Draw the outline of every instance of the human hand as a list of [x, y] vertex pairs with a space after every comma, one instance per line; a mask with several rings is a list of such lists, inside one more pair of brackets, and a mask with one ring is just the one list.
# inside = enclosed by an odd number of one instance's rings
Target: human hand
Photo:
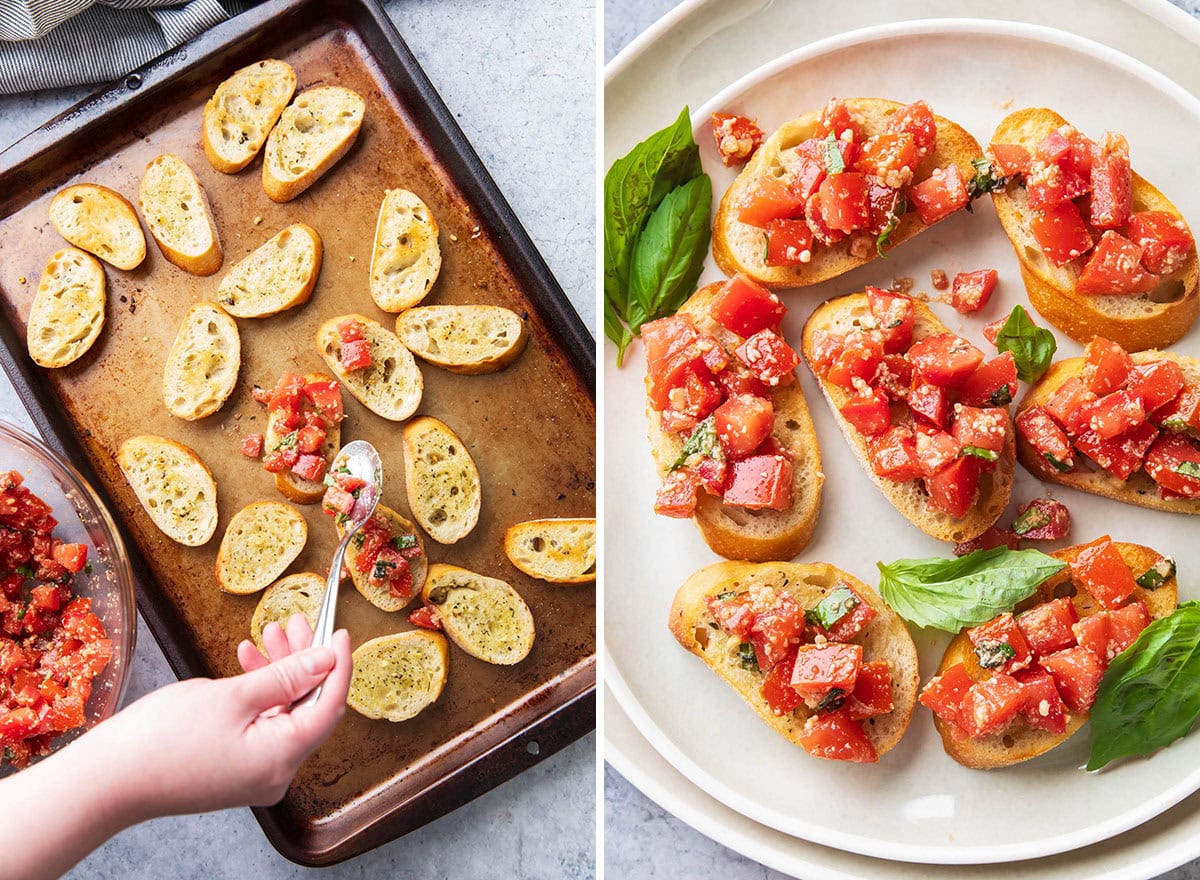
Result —
[[[127, 820], [137, 821], [159, 815], [205, 811], [243, 805], [268, 805], [277, 802], [286, 791], [300, 764], [327, 738], [344, 712], [352, 664], [349, 636], [344, 629], [333, 634], [332, 648], [310, 648], [312, 632], [304, 616], [296, 613], [289, 621], [286, 632], [273, 622], [263, 630], [266, 658], [247, 640], [238, 645], [238, 658], [246, 674], [220, 680], [196, 679], [181, 681], [146, 696], [92, 731], [108, 740], [114, 761], [125, 762], [122, 804]], [[322, 684], [322, 694], [314, 704], [296, 702]]]

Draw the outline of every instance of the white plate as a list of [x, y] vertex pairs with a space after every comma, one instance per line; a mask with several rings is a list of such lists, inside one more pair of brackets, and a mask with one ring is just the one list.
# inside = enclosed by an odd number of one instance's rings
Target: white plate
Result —
[[[829, 846], [882, 858], [942, 864], [995, 862], [1037, 857], [1084, 846], [1142, 823], [1200, 787], [1200, 736], [1190, 738], [1148, 761], [1128, 762], [1098, 774], [1084, 774], [1087, 733], [1038, 760], [990, 774], [964, 769], [945, 756], [927, 711], [919, 710], [903, 742], [876, 767], [849, 766], [814, 760], [767, 728], [723, 682], [675, 644], [664, 626], [672, 592], [691, 571], [716, 559], [691, 524], [655, 517], [651, 511], [656, 480], [645, 439], [641, 349], [636, 347], [625, 368], [605, 376], [606, 520], [606, 676], [618, 700], [645, 737], [685, 776], [718, 800], [766, 826]], [[955, 19], [904, 23], [847, 34], [806, 47], [749, 75], [696, 112], [697, 138], [718, 199], [735, 175], [717, 161], [705, 120], [715, 108], [755, 115], [766, 130], [837, 95], [879, 95], [901, 100], [928, 99], [936, 112], [958, 121], [985, 144], [1008, 107], [1051, 106], [1094, 137], [1109, 127], [1129, 136], [1135, 168], [1167, 192], [1188, 217], [1200, 218], [1200, 194], [1190, 182], [1190, 161], [1173, 156], [1200, 137], [1200, 101], [1149, 68], [1101, 45], [1058, 31], [1012, 23]], [[842, 440], [810, 374], [802, 368], [800, 377], [816, 423], [827, 478], [818, 530], [801, 558], [831, 562], [874, 584], [876, 559], [947, 554], [950, 549], [918, 532], [879, 495]], [[908, 274], [927, 290], [930, 269], [999, 268], [1002, 283], [989, 309], [968, 321], [941, 307], [947, 325], [983, 346], [981, 326], [1026, 299], [1012, 252], [986, 200], [897, 249], [890, 257], [820, 286], [788, 295], [784, 335], [795, 341], [811, 308], [831, 296]], [[1195, 519], [1131, 508], [1059, 488], [1075, 519], [1074, 540], [1087, 540], [1106, 532], [1175, 554], [1185, 577], [1200, 568]], [[946, 638], [916, 632], [925, 676], [935, 667]], [[1020, 468], [1013, 497], [1021, 501], [1046, 491]], [[1059, 356], [1078, 354], [1079, 346], [1059, 335]], [[1194, 335], [1175, 349], [1200, 357]], [[701, 283], [721, 276], [710, 261]]]

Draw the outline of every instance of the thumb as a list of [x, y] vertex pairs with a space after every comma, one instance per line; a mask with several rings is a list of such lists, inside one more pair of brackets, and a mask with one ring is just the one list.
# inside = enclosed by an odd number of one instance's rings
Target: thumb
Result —
[[273, 707], [291, 704], [311, 691], [323, 681], [334, 665], [335, 655], [328, 647], [316, 647], [295, 653], [256, 670], [244, 674], [235, 679], [240, 699], [246, 707], [260, 712]]

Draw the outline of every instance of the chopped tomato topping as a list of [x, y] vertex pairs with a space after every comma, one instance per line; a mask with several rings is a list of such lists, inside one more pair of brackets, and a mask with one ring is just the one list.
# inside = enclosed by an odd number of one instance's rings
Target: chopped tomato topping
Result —
[[724, 165], [729, 166], [746, 163], [763, 141], [766, 135], [753, 119], [733, 114], [713, 113], [711, 119], [712, 130], [718, 151]]
[[1142, 249], [1141, 263], [1148, 271], [1158, 275], [1166, 275], [1176, 272], [1182, 267], [1194, 245], [1193, 238], [1187, 225], [1182, 219], [1163, 211], [1134, 212], [1130, 217], [1127, 234], [1130, 240]]
[[1093, 155], [1091, 170], [1090, 224], [1095, 227], [1105, 229], [1125, 226], [1129, 222], [1132, 211], [1132, 176], [1128, 141], [1122, 135], [1108, 131], [1096, 146]]
[[1081, 378], [1090, 391], [1097, 395], [1106, 395], [1122, 387], [1125, 383], [1132, 367], [1132, 361], [1128, 353], [1118, 344], [1097, 335], [1087, 345], [1085, 351], [1085, 361], [1081, 374]]
[[677, 518], [689, 518], [694, 515], [697, 501], [697, 494], [700, 487], [700, 481], [697, 475], [686, 469], [681, 469], [669, 473], [664, 479], [657, 492], [653, 508], [656, 514]]
[[339, 360], [342, 366], [346, 371], [351, 372], [367, 368], [372, 364], [370, 344], [365, 338], [351, 341], [343, 341], [340, 346], [339, 355]]
[[754, 376], [769, 386], [777, 386], [786, 378], [791, 376], [799, 361], [797, 354], [780, 336], [769, 330], [762, 330], [747, 339], [735, 350], [735, 354]]
[[819, 120], [814, 132], [814, 137], [824, 140], [831, 133], [840, 140], [862, 141], [861, 125], [855, 118], [846, 104], [841, 99], [831, 98], [822, 110]]
[[[754, 509], [768, 508], [778, 510], [786, 510], [791, 506], [793, 497], [793, 470], [791, 462], [784, 455], [757, 455], [733, 463], [730, 484], [725, 491], [724, 500], [728, 504]], [[664, 512], [659, 509], [659, 501], [656, 501], [656, 512]]]
[[934, 170], [929, 178], [909, 188], [908, 193], [909, 200], [925, 225], [932, 225], [967, 205], [969, 197], [965, 181], [961, 171], [957, 165], [952, 164], [946, 167]]
[[868, 437], [887, 431], [891, 423], [890, 405], [888, 397], [882, 390], [870, 388], [864, 384], [840, 409], [842, 416], [854, 426], [859, 432]]
[[1182, 370], [1176, 362], [1168, 360], [1163, 360], [1132, 367], [1128, 375], [1127, 390], [1141, 400], [1146, 412], [1152, 413], [1176, 399], [1184, 386], [1185, 380]]
[[319, 455], [305, 454], [299, 456], [298, 460], [292, 467], [292, 471], [303, 479], [315, 482], [320, 480], [324, 475], [327, 464], [325, 458]]
[[1063, 597], [1036, 606], [1016, 616], [1016, 621], [1030, 648], [1035, 656], [1043, 656], [1073, 646], [1075, 642], [1072, 626], [1078, 619], [1076, 611], [1069, 598]]
[[88, 549], [86, 544], [78, 543], [58, 543], [53, 545], [52, 552], [52, 559], [72, 574], [83, 570], [87, 560]]
[[961, 457], [932, 476], [926, 477], [925, 483], [929, 496], [930, 506], [957, 518], [963, 518], [973, 505], [978, 495], [980, 459], [972, 457]]
[[866, 291], [870, 312], [877, 323], [879, 332], [883, 333], [883, 348], [885, 353], [894, 354], [907, 351], [912, 342], [915, 319], [915, 309], [911, 298], [907, 295], [870, 286], [866, 286]]
[[861, 645], [829, 642], [823, 645], [815, 644], [803, 644], [799, 646], [791, 681], [792, 687], [806, 700], [814, 701], [822, 699], [834, 689], [847, 693], [852, 692], [862, 661], [862, 649]]
[[1010, 674], [1029, 665], [1032, 661], [1032, 655], [1028, 644], [1022, 632], [1011, 613], [1004, 613], [983, 624], [967, 629], [967, 635], [975, 649], [980, 665], [984, 668]]
[[1073, 202], [1064, 201], [1047, 206], [1034, 215], [1030, 225], [1031, 231], [1046, 257], [1057, 266], [1062, 266], [1086, 253], [1093, 246], [1093, 240], [1079, 209]]
[[917, 455], [916, 439], [911, 429], [904, 426], [894, 426], [885, 433], [867, 440], [869, 456], [873, 471], [878, 475], [897, 482], [903, 482], [923, 477], [923, 470]]
[[1143, 601], [1138, 599], [1120, 608], [1103, 613], [1109, 616], [1109, 651], [1113, 657], [1121, 653], [1134, 643], [1140, 634], [1150, 623], [1150, 617], [1148, 609]]
[[353, 494], [337, 486], [328, 486], [322, 498], [322, 508], [324, 512], [331, 514], [339, 514], [349, 516], [353, 511], [355, 499]]
[[1175, 400], [1159, 409], [1154, 415], [1164, 430], [1175, 432], [1200, 431], [1200, 384], [1185, 384]]
[[741, 459], [751, 454], [771, 435], [774, 422], [774, 409], [770, 400], [752, 395], [737, 395], [729, 398], [714, 411], [715, 428], [724, 454], [731, 459]]
[[883, 182], [888, 191], [895, 192], [897, 188], [910, 182], [921, 157], [913, 135], [907, 132], [885, 132], [873, 136], [865, 142], [854, 165], [858, 170]]
[[1104, 673], [1104, 666], [1094, 653], [1086, 648], [1077, 646], [1040, 658], [1038, 662], [1051, 676], [1064, 702], [1072, 711], [1085, 712], [1091, 708]]
[[677, 315], [649, 322], [642, 326], [641, 335], [646, 352], [647, 372], [649, 383], [648, 395], [653, 409], [660, 411], [668, 407], [670, 391], [684, 384], [689, 370], [693, 370], [699, 365], [703, 366], [703, 355], [709, 348], [721, 348], [719, 341], [707, 334], [701, 334], [690, 317]]
[[1106, 395], [1091, 405], [1090, 416], [1090, 426], [1102, 440], [1109, 440], [1119, 436], [1139, 426], [1145, 421], [1146, 415], [1141, 399], [1127, 390], [1123, 390]]
[[247, 457], [256, 459], [262, 457], [264, 438], [262, 433], [247, 434], [242, 438], [241, 447], [241, 453]]
[[827, 176], [821, 184], [818, 192], [822, 208], [822, 218], [825, 225], [834, 230], [848, 233], [869, 226], [873, 220], [866, 176], [861, 173], [848, 171]]
[[1078, 645], [1094, 653], [1101, 662], [1106, 665], [1112, 660], [1115, 654], [1109, 655], [1109, 646], [1111, 633], [1110, 620], [1110, 613], [1106, 611], [1100, 611], [1089, 616], [1083, 618], [1073, 625], [1073, 632]]
[[1146, 454], [1144, 465], [1147, 474], [1163, 489], [1184, 497], [1193, 498], [1200, 497], [1200, 449], [1194, 441], [1181, 434], [1162, 434], [1154, 443]]
[[1015, 399], [1017, 388], [1017, 374], [1014, 354], [1005, 351], [997, 357], [980, 365], [968, 378], [960, 390], [960, 402], [970, 406], [989, 407], [1004, 406]]
[[1079, 293], [1091, 295], [1136, 295], [1154, 290], [1158, 283], [1158, 278], [1144, 269], [1141, 264], [1142, 252], [1140, 247], [1114, 231], [1106, 230], [1081, 272], [1076, 284], [1076, 289]]
[[1016, 421], [1017, 428], [1026, 441], [1055, 468], [1061, 470], [1069, 470], [1074, 464], [1071, 446], [1066, 434], [1045, 408], [1037, 405], [1025, 410], [1018, 415]]
[[1030, 152], [1020, 145], [991, 143], [988, 150], [992, 158], [994, 167], [1001, 175], [1006, 177], [1018, 174], [1025, 174], [1029, 172], [1032, 159]]
[[794, 192], [778, 178], [767, 176], [758, 179], [749, 191], [738, 213], [738, 221], [755, 227], [764, 228], [773, 220], [799, 217], [805, 214], [805, 199]]
[[1011, 721], [1021, 709], [1025, 701], [1025, 691], [1021, 684], [1012, 676], [1002, 673], [997, 673], [987, 680], [975, 682], [968, 690], [963, 699], [961, 711], [962, 726], [970, 737], [981, 737], [997, 732]]
[[952, 433], [962, 446], [990, 451], [998, 455], [1002, 452], [1008, 432], [1008, 416], [1004, 410], [996, 407], [980, 408], [960, 405], [956, 406], [956, 413], [952, 428]]
[[1097, 394], [1089, 389], [1079, 377], [1071, 377], [1064, 382], [1047, 400], [1044, 406], [1045, 411], [1060, 425], [1068, 427], [1075, 423], [1074, 414], [1098, 400]]
[[873, 379], [884, 355], [883, 344], [873, 336], [863, 333], [855, 333], [846, 339], [843, 346], [825, 375], [826, 380], [832, 384], [847, 390], [851, 389], [855, 378], [869, 382]]
[[1075, 448], [1094, 461], [1110, 474], [1125, 481], [1141, 464], [1159, 432], [1152, 424], [1146, 422], [1127, 433], [1108, 440], [1099, 437], [1097, 433], [1089, 428], [1078, 435], [1074, 440]]
[[925, 476], [929, 476], [945, 468], [959, 456], [962, 450], [962, 445], [952, 434], [936, 429], [922, 430], [918, 428], [916, 441], [917, 457]]
[[810, 360], [814, 368], [821, 374], [827, 373], [834, 362], [842, 352], [845, 346], [846, 339], [844, 335], [822, 330], [815, 330], [812, 337], [812, 356]]
[[925, 379], [944, 388], [956, 388], [962, 385], [983, 361], [983, 352], [964, 339], [952, 333], [947, 332], [929, 335], [915, 342], [908, 351], [908, 358]]
[[781, 267], [803, 265], [811, 261], [813, 252], [813, 233], [807, 222], [802, 219], [788, 219], [780, 218], [767, 222], [767, 241], [766, 266]]
[[950, 667], [929, 681], [921, 691], [919, 701], [934, 712], [941, 721], [948, 725], [957, 739], [965, 738], [967, 733], [962, 724], [961, 709], [965, 696], [974, 683], [964, 665], [960, 663]]
[[1137, 590], [1134, 576], [1110, 538], [1103, 537], [1087, 545], [1069, 565], [1073, 580], [1088, 591], [1104, 609], [1115, 609]]
[[954, 548], [954, 556], [963, 556], [979, 550], [992, 549], [996, 547], [1003, 546], [1013, 550], [1020, 549], [1020, 538], [1013, 531], [992, 526], [977, 537], [964, 542], [957, 543]]
[[896, 133], [906, 133], [913, 137], [916, 146], [922, 156], [926, 155], [935, 148], [937, 135], [935, 117], [928, 103], [923, 100], [919, 100], [904, 107], [892, 114], [887, 122], [886, 131]]
[[1014, 530], [1023, 538], [1030, 540], [1039, 540], [1054, 541], [1065, 537], [1069, 530], [1071, 521], [1070, 514], [1066, 506], [1060, 502], [1049, 498], [1036, 498], [1018, 508], [1018, 514], [1014, 524]]
[[777, 296], [743, 274], [739, 273], [724, 283], [713, 301], [711, 314], [713, 319], [732, 332], [743, 337], [749, 337], [763, 330], [776, 330], [787, 311]]
[[1029, 727], [1046, 731], [1055, 734], [1063, 734], [1066, 728], [1066, 708], [1052, 677], [1042, 668], [1030, 668], [1018, 672], [1013, 676], [1022, 686], [1025, 698], [1020, 711], [1022, 718]]
[[750, 636], [760, 667], [764, 672], [772, 670], [776, 665], [795, 653], [795, 647], [804, 631], [805, 623], [805, 611], [790, 593], [781, 593], [776, 596], [774, 602], [768, 607], [756, 607], [755, 615], [750, 628]]
[[770, 668], [760, 686], [759, 692], [774, 714], [782, 716], [790, 713], [804, 703], [803, 699], [790, 683], [796, 656], [792, 653]]
[[878, 754], [870, 739], [866, 735], [860, 722], [853, 719], [846, 708], [835, 712], [811, 716], [797, 737], [798, 742], [814, 757], [863, 763], [873, 763], [878, 761]]
[[800, 143], [795, 149], [796, 159], [791, 171], [789, 188], [794, 196], [804, 203], [816, 193], [827, 172], [825, 157], [825, 144], [823, 139], [814, 137]]
[[302, 454], [315, 454], [320, 451], [326, 439], [326, 432], [322, 428], [314, 426], [307, 426], [298, 430], [297, 437], [297, 449]]
[[881, 660], [863, 663], [856, 678], [853, 690], [847, 698], [845, 708], [851, 718], [857, 720], [871, 718], [891, 712], [894, 708], [891, 672], [887, 660]]
[[1073, 169], [1057, 163], [1044, 161], [1036, 156], [1030, 171], [1025, 177], [1025, 181], [1029, 207], [1035, 210], [1044, 210], [1066, 203], [1087, 193], [1090, 188], [1089, 180]]
[[978, 271], [957, 273], [953, 281], [952, 290], [952, 305], [955, 310], [963, 314], [969, 314], [985, 307], [997, 285], [999, 275], [995, 269], [983, 269]]
[[426, 629], [437, 631], [442, 629], [441, 619], [435, 606], [429, 605], [424, 605], [409, 614], [408, 617], [409, 622], [416, 626]]
[[855, 591], [847, 587], [858, 601], [852, 610], [841, 617], [827, 630], [823, 630], [822, 634], [833, 641], [838, 642], [849, 642], [869, 626], [872, 621], [877, 617], [878, 612]]

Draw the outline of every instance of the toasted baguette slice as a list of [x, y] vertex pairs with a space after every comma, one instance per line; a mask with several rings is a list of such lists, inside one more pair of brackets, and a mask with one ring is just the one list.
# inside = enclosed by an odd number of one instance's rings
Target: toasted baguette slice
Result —
[[232, 517], [222, 539], [216, 561], [216, 578], [221, 590], [236, 594], [250, 594], [265, 588], [281, 575], [304, 548], [307, 540], [307, 522], [298, 510], [284, 503], [273, 501], [260, 501], [249, 504]]
[[326, 588], [326, 580], [322, 575], [311, 572], [302, 572], [285, 576], [268, 587], [259, 600], [251, 620], [251, 637], [258, 648], [263, 649], [262, 633], [268, 623], [275, 622], [283, 629], [294, 614], [299, 613], [305, 615], [310, 627], [315, 629]]
[[916, 648], [905, 624], [868, 585], [829, 564], [721, 562], [707, 566], [692, 574], [676, 592], [669, 614], [668, 627], [679, 643], [701, 659], [741, 695], [769, 726], [795, 744], [813, 712], [803, 703], [788, 715], [776, 715], [759, 692], [764, 674], [743, 667], [739, 654], [739, 640], [708, 624], [713, 623], [707, 608], [707, 598], [731, 591], [740, 593], [757, 587], [787, 592], [804, 608], [811, 608], [841, 583], [847, 584], [877, 612], [875, 619], [852, 641], [863, 646], [863, 662], [887, 660], [892, 676], [893, 711], [862, 725], [880, 757], [896, 745], [906, 730], [916, 702], [918, 685], [918, 660]]
[[166, 361], [163, 380], [163, 394], [167, 409], [174, 416], [187, 420], [204, 418], [218, 411], [235, 388], [240, 367], [241, 355], [240, 338], [236, 323], [214, 303], [200, 302], [192, 306], [186, 314]]
[[420, 358], [456, 373], [477, 374], [499, 371], [510, 365], [524, 350], [527, 340], [524, 323], [514, 311], [498, 306], [477, 305], [461, 306], [444, 305], [412, 308], [401, 313], [396, 320], [396, 334], [404, 345]]
[[[1059, 268], [1046, 258], [1030, 229], [1034, 211], [1029, 207], [1026, 189], [1015, 182], [992, 194], [996, 212], [1017, 256], [1031, 305], [1049, 322], [1083, 345], [1096, 334], [1117, 342], [1130, 351], [1167, 346], [1184, 336], [1200, 314], [1199, 271], [1195, 246], [1181, 269], [1163, 279], [1155, 291], [1138, 296], [1094, 296], [1077, 293], [1075, 287], [1086, 259], [1081, 257]], [[1061, 115], [1045, 108], [1027, 108], [1013, 112], [998, 124], [992, 143], [1018, 144], [1032, 152], [1045, 136], [1068, 123]], [[1183, 219], [1178, 209], [1156, 188], [1135, 172], [1132, 190], [1134, 211], [1164, 211]]]
[[[1140, 467], [1125, 482], [1099, 468], [1091, 469], [1079, 463], [1083, 455], [1078, 453], [1075, 469], [1060, 473], [1017, 431], [1017, 456], [1026, 469], [1043, 481], [1052, 482], [1133, 505], [1170, 512], [1200, 514], [1200, 498], [1162, 498], [1153, 479]], [[1079, 357], [1053, 363], [1041, 379], [1029, 389], [1019, 405], [1018, 414], [1036, 405], [1043, 405], [1068, 380], [1081, 374], [1086, 359]], [[1179, 365], [1188, 383], [1200, 383], [1200, 361], [1170, 352], [1150, 350], [1130, 354], [1134, 364], [1163, 360], [1170, 360]]]
[[[932, 508], [922, 480], [918, 479], [900, 483], [877, 475], [870, 464], [866, 438], [842, 416], [841, 409], [849, 397], [845, 390], [824, 380], [813, 370], [839, 427], [864, 470], [887, 499], [902, 514], [925, 533], [939, 540], [958, 543], [977, 537], [995, 523], [1007, 507], [1011, 495], [1015, 466], [1015, 431], [1010, 417], [1005, 446], [996, 468], [980, 473], [979, 492], [975, 505], [965, 518], [959, 519]], [[818, 330], [846, 334], [872, 319], [866, 293], [857, 293], [836, 298], [816, 308], [804, 327], [802, 346], [805, 359], [811, 368], [813, 363], [815, 334]], [[924, 303], [914, 300], [915, 318], [913, 338], [914, 342], [927, 336], [950, 331]], [[898, 419], [911, 420], [911, 413], [905, 406], [900, 414], [893, 413], [894, 424]]]
[[[395, 421], [402, 421], [412, 415], [419, 406], [423, 391], [423, 377], [412, 354], [395, 335], [375, 321], [358, 314], [336, 316], [320, 326], [315, 335], [315, 343], [318, 351], [330, 369], [358, 401], [381, 417]], [[351, 372], [344, 370], [340, 360], [340, 346], [339, 325], [352, 319], [362, 325], [364, 338], [368, 340], [371, 353], [371, 366]]]
[[[766, 265], [764, 230], [741, 222], [737, 218], [744, 200], [760, 178], [768, 176], [780, 178], [787, 174], [797, 145], [813, 136], [821, 115], [820, 108], [783, 124], [759, 148], [723, 196], [716, 215], [713, 232], [713, 254], [718, 266], [729, 275], [742, 272], [768, 288], [788, 288], [812, 285], [843, 274], [876, 258], [877, 252], [873, 238], [858, 257], [851, 252], [852, 236], [834, 245], [817, 247], [810, 262], [799, 266], [775, 267]], [[935, 115], [937, 139], [935, 148], [916, 169], [914, 182], [924, 181], [935, 169], [954, 164], [959, 166], [966, 181], [976, 174], [971, 162], [983, 155], [980, 146], [968, 132], [949, 120]], [[888, 117], [906, 105], [893, 101], [874, 98], [854, 98], [844, 102], [862, 125], [864, 137], [869, 137], [884, 130]], [[895, 247], [927, 228], [914, 210], [903, 214], [890, 236], [891, 247]]]
[[[818, 515], [824, 478], [817, 438], [807, 404], [798, 380], [774, 388], [771, 395], [775, 416], [773, 438], [788, 452], [793, 465], [793, 505], [787, 510], [753, 510], [725, 505], [718, 497], [700, 492], [694, 520], [711, 549], [725, 558], [755, 561], [790, 559], [799, 553], [811, 538]], [[677, 312], [691, 317], [699, 328], [717, 337], [731, 352], [742, 340], [711, 318], [712, 303], [721, 285], [711, 284], [697, 291]], [[678, 435], [661, 430], [659, 414], [647, 405], [651, 450], [661, 479], [682, 452], [684, 440]]]
[[146, 251], [144, 235], [132, 204], [117, 192], [101, 185], [88, 183], [68, 186], [55, 195], [49, 206], [49, 219], [60, 235], [73, 245], [89, 252], [113, 266], [126, 271], [134, 269], [143, 261]]
[[191, 448], [168, 438], [151, 435], [138, 435], [125, 440], [118, 449], [117, 461], [139, 501], [156, 526], [170, 539], [186, 546], [204, 545], [214, 534], [218, 521], [217, 487], [207, 466]]
[[223, 263], [223, 253], [207, 195], [189, 166], [180, 157], [164, 153], [148, 164], [139, 186], [139, 206], [146, 224], [164, 256], [170, 262], [190, 273], [201, 276], [213, 275]]
[[[414, 524], [392, 509], [380, 503], [377, 507], [375, 517], [383, 519], [389, 526], [394, 536], [411, 536], [422, 553], [408, 560], [412, 581], [412, 591], [408, 597], [392, 595], [390, 589], [370, 584], [368, 573], [357, 570], [356, 563], [362, 542], [357, 540], [361, 532], [352, 539], [346, 551], [345, 567], [350, 573], [354, 585], [361, 595], [378, 608], [386, 612], [400, 611], [410, 603], [420, 592], [425, 582], [429, 566], [420, 535]], [[339, 538], [344, 534], [344, 527], [339, 523], [337, 527]]]
[[[274, 475], [277, 490], [290, 500], [303, 504], [313, 504], [322, 500], [326, 487], [322, 481], [313, 481], [307, 480], [288, 470]], [[264, 452], [274, 451], [290, 432], [280, 427], [278, 412], [269, 416], [264, 441]], [[328, 466], [332, 463], [340, 447], [340, 422], [329, 425], [326, 429], [326, 438], [319, 451]], [[320, 373], [310, 373], [305, 375], [306, 383], [325, 381], [332, 381], [331, 377]]]
[[105, 323], [106, 283], [102, 265], [95, 259], [77, 248], [65, 248], [55, 253], [45, 267], [32, 303], [27, 324], [27, 344], [31, 358], [40, 366], [54, 368], [67, 366], [87, 352], [97, 339]]
[[257, 154], [280, 115], [291, 99], [296, 85], [296, 76], [292, 67], [283, 61], [267, 59], [242, 68], [220, 84], [205, 106], [201, 131], [203, 148], [210, 163], [218, 171], [229, 174], [235, 173], [246, 167]]
[[505, 553], [514, 566], [529, 576], [553, 583], [570, 584], [590, 582], [596, 580], [596, 519], [542, 519], [517, 524], [507, 530], [504, 542]]
[[371, 267], [370, 292], [376, 304], [386, 312], [398, 312], [416, 305], [428, 294], [439, 274], [441, 261], [437, 222], [426, 205], [416, 194], [404, 189], [386, 190], [378, 216]]
[[325, 86], [304, 91], [284, 110], [277, 124], [268, 137], [263, 162], [263, 185], [268, 197], [277, 202], [286, 202], [296, 198], [319, 179], [352, 147], [360, 132], [366, 106], [361, 96], [345, 87]]
[[315, 286], [323, 258], [323, 243], [318, 233], [307, 224], [297, 223], [285, 228], [235, 265], [221, 281], [217, 295], [218, 302], [229, 313], [240, 318], [259, 318], [266, 317], [303, 304], [308, 301]]
[[368, 718], [400, 722], [414, 717], [438, 699], [444, 687], [448, 665], [448, 647], [446, 639], [441, 633], [424, 630], [416, 630], [375, 638], [359, 646], [353, 653], [353, 670], [346, 704]]
[[433, 417], [424, 416], [407, 423], [403, 429], [404, 466], [407, 498], [414, 516], [431, 538], [442, 544], [452, 544], [467, 536], [477, 523], [481, 507], [481, 487], [479, 473], [464, 443], [446, 424]]
[[501, 580], [484, 576], [452, 565], [434, 564], [430, 568], [422, 593], [423, 600], [435, 607], [446, 635], [457, 645], [472, 656], [496, 665], [513, 665], [524, 659], [532, 648], [535, 637], [534, 619], [526, 603], [511, 585]]
[[[1090, 713], [1073, 713], [1068, 714], [1066, 732], [1059, 734], [1027, 727], [1019, 717], [1011, 726], [991, 736], [959, 740], [945, 723], [935, 715], [934, 721], [948, 755], [961, 764], [974, 769], [990, 769], [1007, 766], [1041, 755], [1070, 738], [1087, 721]], [[1034, 595], [1017, 606], [1018, 613], [1056, 598], [1056, 590], [1070, 590], [1071, 600], [1080, 619], [1103, 610], [1087, 592], [1071, 586], [1070, 569], [1066, 568], [1042, 584]], [[957, 663], [963, 663], [972, 678], [978, 680], [990, 678], [992, 673], [980, 666], [969, 636], [964, 630], [951, 641], [939, 665], [937, 675]], [[1171, 614], [1177, 603], [1177, 581], [1173, 576], [1152, 592], [1137, 586], [1133, 598], [1144, 600], [1153, 620]], [[1167, 559], [1150, 548], [1130, 543], [1115, 542], [1115, 546], [1136, 577]], [[1088, 545], [1078, 545], [1053, 552], [1053, 556], [1069, 563]]]

